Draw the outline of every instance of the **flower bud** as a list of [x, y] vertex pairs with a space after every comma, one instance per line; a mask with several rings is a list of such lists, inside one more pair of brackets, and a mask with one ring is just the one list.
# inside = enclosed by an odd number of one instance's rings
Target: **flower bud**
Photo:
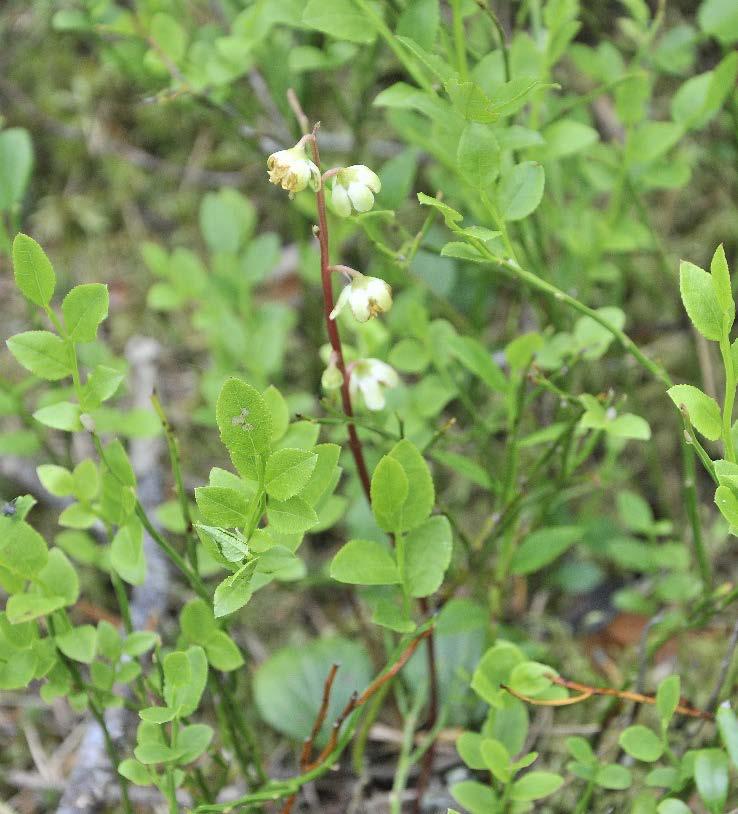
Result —
[[348, 304], [357, 322], [364, 323], [381, 313], [389, 311], [392, 306], [392, 289], [384, 280], [354, 272], [350, 282], [342, 291], [330, 315], [330, 319], [335, 319], [345, 307]]
[[400, 380], [394, 369], [387, 364], [377, 359], [370, 358], [357, 361], [351, 369], [351, 377], [349, 382], [350, 392], [353, 398], [360, 392], [367, 408], [374, 411], [382, 410], [386, 404], [384, 389], [397, 387]]
[[343, 383], [343, 376], [334, 359], [332, 357], [321, 377], [321, 384], [323, 389], [327, 391], [339, 389]]
[[316, 190], [320, 185], [321, 180], [320, 173], [317, 167], [308, 157], [303, 145], [299, 143], [294, 147], [276, 152], [268, 157], [267, 163], [269, 180], [272, 184], [279, 185], [289, 193], [292, 199], [295, 193], [303, 190], [309, 185]]
[[342, 217], [348, 217], [353, 211], [360, 212], [367, 212], [374, 206], [374, 197], [381, 189], [381, 183], [379, 178], [374, 172], [364, 165], [354, 165], [341, 169], [334, 178], [332, 189], [332, 202], [335, 212]]

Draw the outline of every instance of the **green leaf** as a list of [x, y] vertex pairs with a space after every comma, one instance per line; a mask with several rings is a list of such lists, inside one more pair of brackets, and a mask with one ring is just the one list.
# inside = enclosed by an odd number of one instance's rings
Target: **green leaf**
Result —
[[682, 261], [680, 265], [680, 289], [682, 301], [686, 311], [696, 329], [706, 338], [715, 341], [720, 341], [723, 333], [723, 324], [722, 311], [711, 275], [695, 265], [687, 261]]
[[595, 776], [595, 783], [600, 787], [613, 790], [623, 790], [629, 788], [632, 782], [632, 777], [630, 771], [625, 767], [615, 764], [611, 764], [598, 767]]
[[656, 698], [656, 706], [662, 727], [666, 727], [673, 716], [680, 699], [680, 676], [675, 674], [667, 677], [659, 685]]
[[45, 595], [54, 597], [63, 596], [66, 605], [73, 605], [78, 601], [80, 590], [79, 579], [76, 571], [63, 551], [58, 548], [54, 548], [49, 551], [47, 561], [37, 574], [35, 580]]
[[307, 484], [316, 466], [318, 458], [317, 454], [301, 449], [284, 448], [276, 451], [268, 458], [265, 471], [265, 487], [268, 495], [282, 501], [286, 500], [300, 493]]
[[659, 759], [663, 753], [664, 748], [661, 739], [650, 729], [641, 725], [635, 725], [627, 728], [621, 733], [618, 740], [619, 744], [628, 755], [644, 762], [653, 762]]
[[168, 707], [175, 708], [179, 717], [185, 717], [190, 715], [197, 709], [207, 681], [208, 669], [206, 656], [202, 647], [192, 646], [185, 651], [175, 651], [167, 655], [163, 661], [164, 679], [164, 699]]
[[258, 667], [254, 679], [254, 698], [259, 714], [264, 721], [280, 733], [299, 742], [309, 736], [321, 705], [325, 680], [333, 664], [340, 664], [338, 675], [334, 683], [324, 724], [316, 740], [319, 749], [325, 744], [332, 724], [354, 690], [366, 687], [372, 679], [372, 666], [364, 648], [355, 642], [346, 639], [333, 637], [303, 642], [298, 646], [285, 647], [277, 651]]
[[72, 660], [90, 664], [94, 659], [97, 647], [97, 630], [91, 625], [82, 625], [55, 637], [55, 643], [62, 653]]
[[237, 191], [229, 188], [224, 188], [216, 192], [207, 193], [202, 199], [199, 215], [199, 220], [204, 239], [213, 253], [221, 253], [236, 254], [252, 230], [256, 217], [255, 209], [252, 203]]
[[289, 425], [289, 411], [288, 406], [284, 398], [278, 389], [271, 384], [262, 394], [265, 403], [272, 417], [272, 427], [271, 440], [273, 443], [279, 441], [285, 434]]
[[217, 587], [214, 594], [214, 616], [219, 618], [235, 612], [248, 603], [253, 593], [251, 582], [257, 561], [253, 561], [243, 566], [234, 574], [223, 580]]
[[494, 132], [487, 126], [476, 123], [470, 123], [463, 129], [459, 142], [456, 158], [457, 166], [467, 181], [477, 188], [483, 189], [491, 186], [498, 174], [500, 165], [500, 149]]
[[502, 372], [493, 359], [491, 354], [482, 343], [472, 337], [455, 335], [450, 338], [449, 347], [450, 351], [461, 363], [464, 367], [484, 382], [493, 391], [503, 393], [507, 391], [507, 382]]
[[72, 374], [72, 366], [70, 346], [62, 339], [53, 333], [46, 331], [27, 331], [10, 337], [6, 342], [8, 348], [18, 362], [29, 371], [40, 378], [52, 381], [60, 380]]
[[267, 513], [270, 527], [279, 533], [290, 534], [298, 534], [306, 531], [318, 523], [318, 516], [314, 509], [304, 500], [300, 497], [292, 497], [285, 501], [269, 500]]
[[51, 494], [60, 497], [64, 497], [70, 495], [74, 492], [74, 479], [72, 473], [64, 467], [52, 464], [45, 464], [37, 467], [36, 472], [43, 487]]
[[510, 673], [509, 682], [512, 689], [521, 694], [528, 696], [537, 696], [549, 689], [552, 683], [550, 677], [555, 671], [549, 665], [533, 661], [523, 661], [513, 667]]
[[445, 516], [434, 516], [410, 531], [404, 541], [405, 557], [403, 579], [411, 597], [425, 597], [437, 591], [441, 584], [445, 573], [451, 561], [452, 549], [452, 535], [450, 523]]
[[724, 330], [729, 331], [733, 324], [735, 317], [735, 302], [733, 296], [729, 269], [723, 245], [721, 243], [717, 248], [711, 261], [711, 275], [718, 302], [726, 318]]
[[481, 751], [481, 747], [483, 739], [483, 735], [473, 732], [463, 732], [456, 741], [456, 747], [457, 751], [464, 762], [469, 768], [476, 770], [481, 770], [487, 768], [487, 765]]
[[27, 130], [17, 127], [13, 127], [0, 131], [0, 210], [8, 211], [17, 203], [21, 202], [29, 181], [33, 164], [33, 149], [30, 136]]
[[173, 720], [177, 715], [177, 711], [169, 707], [155, 706], [140, 709], [138, 715], [142, 720], [150, 723], [161, 724], [167, 723]]
[[480, 745], [480, 751], [486, 768], [501, 782], [505, 784], [509, 783], [513, 775], [510, 756], [504, 745], [496, 739], [484, 738]]
[[455, 76], [456, 72], [449, 64], [440, 57], [424, 48], [415, 39], [405, 36], [398, 36], [395, 38], [406, 48], [430, 71], [441, 81], [446, 82]]
[[365, 540], [351, 540], [342, 547], [331, 562], [330, 575], [333, 579], [344, 583], [366, 585], [386, 585], [400, 583], [401, 579], [394, 557], [385, 545], [377, 542]]
[[720, 408], [714, 399], [692, 385], [683, 384], [671, 387], [667, 392], [669, 396], [678, 408], [685, 407], [691, 423], [700, 433], [710, 440], [716, 440], [721, 437], [722, 427], [722, 418]]
[[226, 562], [231, 563], [240, 562], [249, 555], [249, 547], [240, 533], [233, 533], [220, 528], [199, 524], [194, 524], [199, 537], [204, 546], [216, 560], [220, 557]]
[[37, 594], [15, 594], [8, 599], [6, 607], [6, 614], [9, 622], [16, 624], [34, 619], [49, 614], [62, 607], [66, 604], [65, 598], [61, 596], [44, 597]]
[[334, 488], [337, 481], [337, 465], [341, 450], [340, 445], [327, 443], [314, 446], [312, 452], [318, 457], [314, 469], [307, 484], [300, 493], [300, 497], [311, 505], [315, 505], [331, 487]]
[[738, 498], [731, 488], [725, 485], [720, 485], [715, 492], [714, 501], [721, 513], [728, 522], [732, 529], [738, 530]]
[[349, 0], [309, 0], [304, 9], [302, 20], [306, 26], [323, 32], [335, 38], [352, 42], [366, 44], [373, 42], [376, 36], [376, 29], [371, 19], [354, 3]]
[[375, 469], [371, 481], [371, 500], [372, 510], [379, 526], [386, 531], [397, 531], [403, 526], [403, 507], [408, 496], [409, 488], [408, 479], [401, 464], [389, 456], [384, 456]]
[[722, 741], [730, 757], [732, 763], [734, 767], [738, 767], [738, 719], [735, 714], [728, 701], [724, 701], [721, 705], [717, 712], [716, 717], [718, 727]]
[[257, 480], [263, 459], [268, 453], [271, 440], [272, 428], [271, 414], [264, 400], [257, 390], [239, 379], [231, 378], [225, 382], [220, 392], [216, 407], [216, 418], [220, 433], [221, 440], [228, 450], [235, 467], [246, 477]]
[[546, 160], [560, 159], [577, 153], [598, 142], [599, 138], [598, 132], [593, 128], [574, 120], [568, 119], [562, 119], [550, 125], [544, 129], [543, 134], [546, 143], [541, 152], [541, 159]]
[[70, 290], [62, 302], [62, 310], [66, 326], [68, 338], [72, 341], [78, 343], [90, 342], [96, 340], [98, 325], [108, 316], [109, 298], [107, 286], [102, 284], [94, 283], [79, 285]]
[[699, 7], [698, 18], [700, 28], [707, 34], [714, 36], [724, 45], [730, 45], [738, 40], [738, 8], [732, 0], [704, 0]]
[[492, 102], [479, 85], [472, 81], [463, 81], [456, 77], [452, 77], [445, 82], [445, 89], [453, 105], [463, 117], [468, 121], [480, 123], [493, 123], [500, 117]]
[[179, 616], [180, 626], [183, 634], [190, 643], [204, 645], [212, 633], [218, 629], [213, 612], [209, 604], [200, 598], [195, 598], [185, 604]]
[[76, 432], [82, 430], [82, 425], [80, 421], [80, 417], [81, 411], [79, 405], [73, 403], [68, 401], [62, 401], [40, 408], [33, 413], [33, 418], [42, 424], [51, 428], [68, 432]]
[[545, 180], [545, 173], [543, 167], [537, 162], [528, 161], [517, 165], [503, 174], [498, 186], [497, 193], [498, 207], [503, 218], [508, 221], [515, 221], [523, 219], [532, 213], [539, 205], [543, 195]]
[[449, 789], [455, 800], [472, 814], [487, 814], [498, 811], [498, 799], [495, 793], [489, 786], [473, 780], [467, 780], [455, 784]]
[[674, 798], [668, 798], [659, 803], [656, 810], [658, 814], [691, 814], [691, 810], [685, 803], [678, 799]]
[[119, 528], [112, 541], [110, 551], [110, 564], [123, 580], [133, 585], [140, 585], [144, 583], [146, 576], [146, 560], [143, 545], [143, 528], [138, 518], [130, 518], [127, 523]]
[[526, 774], [521, 778], [513, 783], [510, 798], [515, 801], [526, 802], [543, 798], [555, 792], [563, 785], [564, 779], [560, 775], [549, 772], [539, 771], [534, 771]]
[[135, 785], [142, 786], [148, 786], [154, 784], [148, 769], [138, 761], [130, 758], [127, 758], [118, 765], [118, 772]]
[[79, 500], [88, 501], [93, 499], [97, 496], [100, 486], [100, 481], [97, 467], [91, 459], [84, 459], [73, 469], [74, 494]]
[[211, 525], [227, 528], [243, 527], [249, 522], [249, 504], [243, 493], [229, 487], [207, 486], [195, 488], [195, 498], [202, 519]]
[[98, 364], [88, 377], [83, 389], [81, 400], [81, 406], [84, 411], [94, 410], [115, 394], [126, 375], [117, 369]]
[[710, 811], [716, 814], [723, 812], [727, 797], [729, 784], [728, 757], [724, 752], [718, 749], [704, 749], [697, 752], [694, 765], [694, 777], [699, 795]]
[[174, 17], [160, 12], [153, 15], [150, 24], [150, 36], [169, 59], [176, 63], [185, 56], [187, 44], [187, 32], [177, 21]]
[[208, 661], [215, 669], [223, 671], [232, 671], [241, 667], [244, 663], [243, 657], [237, 645], [229, 635], [224, 630], [216, 630], [210, 634], [204, 645], [205, 650]]
[[577, 762], [587, 765], [595, 765], [597, 762], [597, 758], [588, 741], [582, 737], [576, 736], [566, 738], [566, 743], [567, 749]]
[[151, 741], [135, 746], [134, 755], [139, 762], [146, 765], [172, 762], [176, 760], [178, 756], [178, 751], [165, 744]]
[[430, 206], [438, 210], [442, 215], [447, 226], [453, 230], [456, 228], [457, 223], [463, 220], [463, 215], [456, 210], [439, 200], [424, 193], [420, 192], [416, 194], [420, 205]]
[[560, 526], [540, 529], [527, 536], [521, 545], [515, 550], [510, 567], [511, 572], [515, 574], [528, 574], [539, 570], [552, 562], [560, 556], [582, 537], [582, 528], [575, 526]]
[[396, 530], [401, 531], [409, 530], [420, 524], [427, 519], [433, 508], [435, 501], [435, 491], [428, 464], [413, 443], [406, 439], [397, 443], [389, 453], [389, 457], [401, 464], [410, 488], [402, 509], [402, 528]]
[[122, 648], [122, 652], [133, 657], [137, 657], [151, 650], [160, 640], [159, 635], [151, 631], [135, 631], [127, 636]]
[[48, 551], [46, 543], [42, 536], [31, 526], [27, 522], [0, 515], [0, 565], [12, 573], [24, 579], [33, 579], [47, 563], [48, 557]]
[[440, 18], [439, 0], [409, 0], [398, 20], [396, 31], [397, 35], [405, 35], [412, 36], [424, 49], [432, 49], [439, 26]]
[[17, 286], [26, 298], [34, 304], [43, 307], [50, 303], [55, 289], [56, 279], [51, 263], [40, 245], [29, 236], [19, 233], [13, 241], [12, 253], [15, 279]]
[[214, 733], [213, 729], [209, 726], [205, 724], [192, 724], [181, 728], [177, 739], [178, 763], [182, 765], [189, 763], [195, 760], [203, 754], [209, 745], [213, 737]]

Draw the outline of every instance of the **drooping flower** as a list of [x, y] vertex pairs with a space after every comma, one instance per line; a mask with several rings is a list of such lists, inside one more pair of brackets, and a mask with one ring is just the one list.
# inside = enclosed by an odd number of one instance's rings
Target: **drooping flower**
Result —
[[380, 313], [388, 312], [392, 306], [392, 289], [385, 281], [379, 278], [364, 275], [358, 272], [353, 272], [350, 283], [343, 289], [330, 315], [330, 319], [335, 319], [348, 304], [357, 321], [363, 324]]
[[334, 178], [332, 188], [332, 202], [335, 212], [342, 217], [348, 217], [353, 211], [360, 212], [368, 212], [374, 204], [374, 197], [381, 189], [381, 183], [379, 178], [374, 172], [364, 165], [354, 165], [340, 169]]
[[349, 384], [352, 397], [361, 394], [368, 409], [375, 411], [383, 409], [385, 405], [385, 389], [398, 386], [400, 379], [392, 367], [378, 359], [369, 358], [359, 360], [352, 365]]
[[340, 370], [333, 355], [332, 355], [322, 375], [321, 380], [322, 388], [327, 391], [339, 389], [343, 383], [343, 375]]
[[303, 145], [299, 142], [294, 147], [276, 152], [269, 156], [267, 162], [269, 179], [272, 184], [279, 185], [288, 192], [292, 198], [296, 192], [304, 190], [309, 184], [313, 189], [317, 189], [322, 181], [318, 168], [308, 157]]

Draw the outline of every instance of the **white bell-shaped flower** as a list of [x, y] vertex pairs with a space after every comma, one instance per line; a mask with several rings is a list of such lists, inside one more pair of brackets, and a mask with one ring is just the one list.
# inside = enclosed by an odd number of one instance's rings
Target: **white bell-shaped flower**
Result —
[[332, 202], [335, 212], [342, 217], [348, 217], [353, 211], [360, 212], [368, 212], [374, 204], [374, 197], [381, 189], [381, 183], [379, 178], [374, 172], [364, 165], [354, 165], [342, 169], [335, 175], [332, 188]]
[[352, 366], [349, 384], [352, 398], [361, 393], [367, 408], [374, 411], [382, 410], [385, 405], [385, 389], [397, 387], [400, 381], [397, 373], [392, 367], [378, 359], [369, 358], [357, 361]]
[[330, 319], [335, 319], [342, 310], [348, 305], [357, 321], [363, 324], [380, 313], [388, 312], [392, 306], [392, 289], [385, 281], [379, 278], [364, 275], [358, 272], [353, 272], [350, 283], [343, 289], [330, 315]]
[[294, 147], [276, 152], [269, 156], [267, 162], [269, 179], [272, 184], [279, 185], [289, 193], [291, 198], [298, 192], [304, 190], [309, 184], [314, 190], [320, 186], [321, 178], [318, 168], [308, 157], [304, 147], [299, 143]]

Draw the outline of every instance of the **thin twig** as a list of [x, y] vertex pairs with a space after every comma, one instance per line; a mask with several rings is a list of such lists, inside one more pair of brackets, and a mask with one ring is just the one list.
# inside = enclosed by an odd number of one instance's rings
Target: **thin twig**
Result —
[[[538, 699], [517, 692], [507, 685], [501, 684], [500, 686], [516, 698], [530, 704], [540, 706], [567, 706], [582, 702], [594, 696], [607, 696], [632, 701], [636, 703], [654, 705], [656, 701], [656, 696], [652, 695], [606, 687], [595, 687], [566, 679], [550, 673], [547, 678], [554, 684], [579, 693], [579, 695], [561, 699], [552, 699], [548, 700]], [[695, 718], [713, 721], [714, 717], [713, 713], [682, 704], [677, 704], [675, 711], [679, 714]]]
[[238, 808], [250, 806], [257, 803], [277, 800], [293, 796], [302, 786], [327, 772], [338, 758], [348, 743], [354, 731], [353, 721], [341, 735], [341, 725], [388, 683], [405, 665], [416, 651], [419, 644], [431, 634], [433, 628], [430, 624], [413, 638], [391, 666], [374, 679], [361, 694], [354, 692], [334, 724], [329, 741], [316, 760], [312, 761], [300, 775], [287, 780], [270, 783], [263, 788], [228, 803], [199, 805], [195, 810], [196, 814], [204, 812], [230, 812]]

